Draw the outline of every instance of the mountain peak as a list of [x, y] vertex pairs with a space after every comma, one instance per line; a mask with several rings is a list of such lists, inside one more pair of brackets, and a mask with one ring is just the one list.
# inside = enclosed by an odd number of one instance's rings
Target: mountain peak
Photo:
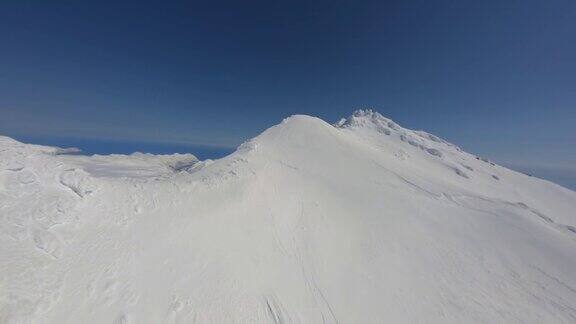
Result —
[[340, 128], [348, 128], [363, 127], [374, 128], [379, 131], [384, 133], [388, 133], [390, 129], [396, 130], [400, 130], [402, 128], [400, 126], [390, 119], [385, 117], [377, 111], [370, 109], [358, 109], [351, 114], [348, 118], [343, 118], [333, 126]]

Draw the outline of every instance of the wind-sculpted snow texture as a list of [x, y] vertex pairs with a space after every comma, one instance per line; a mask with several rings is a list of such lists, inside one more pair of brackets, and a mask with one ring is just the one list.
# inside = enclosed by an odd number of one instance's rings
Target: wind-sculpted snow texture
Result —
[[332, 126], [314, 117], [292, 116], [241, 146], [234, 154], [216, 161], [199, 161], [192, 155], [157, 156], [146, 154], [99, 156], [66, 155], [61, 149], [24, 144], [0, 136], [0, 323], [576, 323], [576, 193], [547, 181], [521, 174], [467, 153], [434, 135], [406, 129], [370, 110], [360, 111]]

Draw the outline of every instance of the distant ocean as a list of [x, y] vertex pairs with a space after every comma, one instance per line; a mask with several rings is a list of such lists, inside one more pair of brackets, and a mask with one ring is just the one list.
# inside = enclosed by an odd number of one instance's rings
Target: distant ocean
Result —
[[235, 151], [235, 148], [227, 148], [204, 146], [180, 144], [144, 142], [132, 141], [116, 141], [88, 139], [66, 138], [31, 136], [10, 136], [13, 138], [24, 143], [52, 146], [65, 148], [74, 147], [80, 149], [82, 155], [104, 154], [130, 154], [136, 152], [159, 154], [190, 153], [194, 155], [200, 160], [221, 158]]

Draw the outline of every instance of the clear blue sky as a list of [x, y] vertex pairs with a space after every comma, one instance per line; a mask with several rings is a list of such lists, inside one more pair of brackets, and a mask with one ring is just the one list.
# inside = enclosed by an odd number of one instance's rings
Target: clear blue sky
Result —
[[233, 147], [291, 114], [302, 113], [335, 121], [360, 107], [372, 107], [406, 127], [424, 129], [456, 143], [465, 149], [526, 170], [542, 168], [576, 180], [576, 0], [399, 1], [133, 1], [6, 1], [0, 3], [0, 134], [26, 138], [155, 142], [203, 146]]

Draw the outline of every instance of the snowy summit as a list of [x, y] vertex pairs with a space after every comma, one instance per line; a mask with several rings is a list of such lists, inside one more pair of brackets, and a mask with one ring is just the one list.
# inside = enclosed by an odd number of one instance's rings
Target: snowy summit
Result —
[[550, 182], [516, 172], [469, 153], [430, 133], [406, 129], [372, 110], [361, 110], [333, 125], [310, 116], [292, 116], [249, 141], [232, 154], [216, 161], [200, 161], [191, 154], [166, 156], [146, 154], [95, 156], [71, 155], [59, 148], [25, 144], [0, 136], [0, 323], [572, 323], [576, 322], [576, 193]]

